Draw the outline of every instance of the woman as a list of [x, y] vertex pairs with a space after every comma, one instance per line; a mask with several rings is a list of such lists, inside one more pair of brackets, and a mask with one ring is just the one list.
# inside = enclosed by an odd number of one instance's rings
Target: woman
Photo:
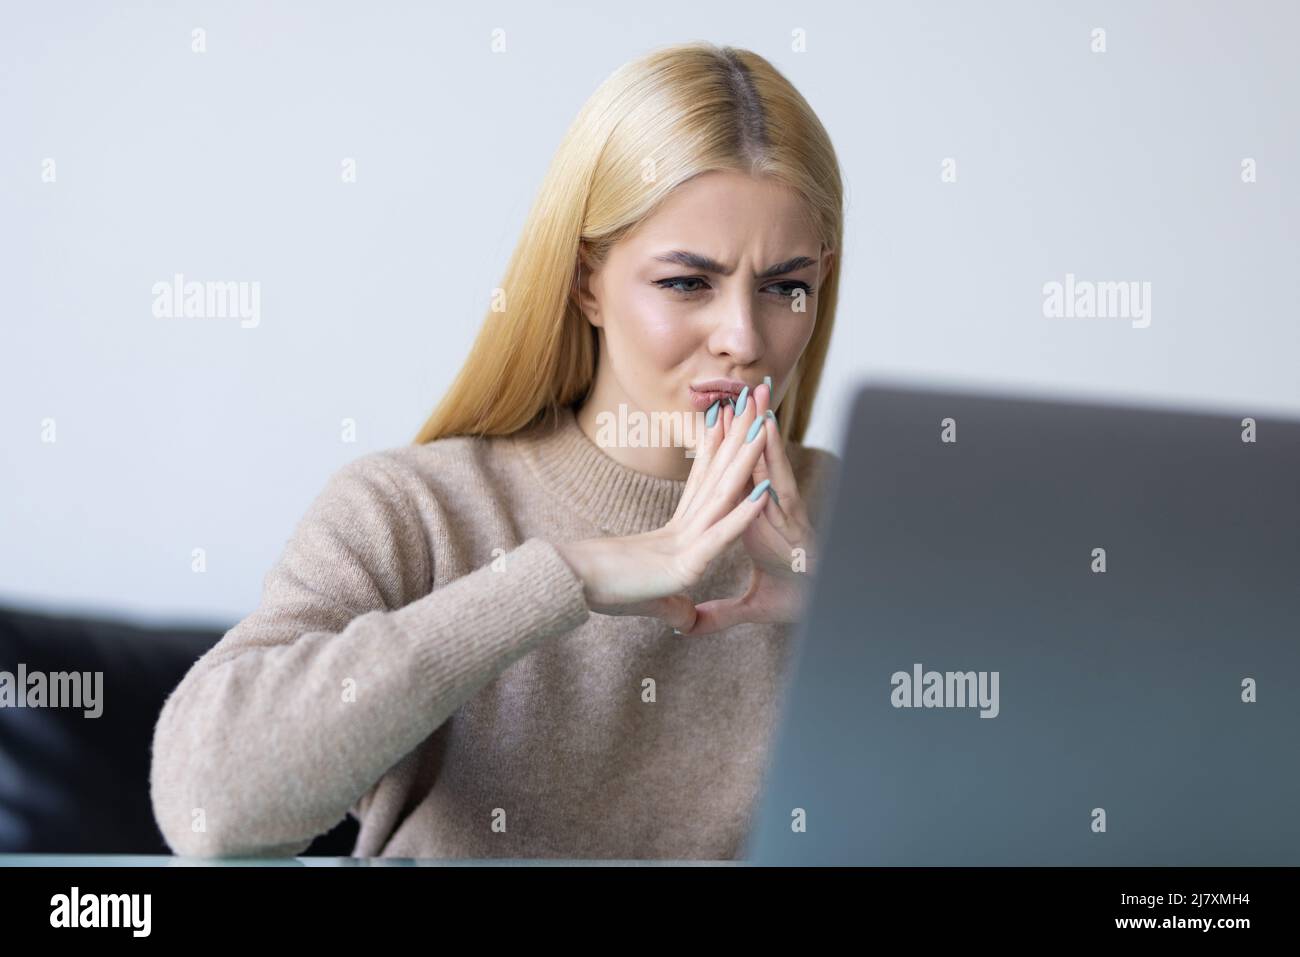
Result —
[[[841, 182], [830, 139], [804, 100], [768, 62], [749, 52], [695, 42], [655, 52], [616, 71], [585, 106], [558, 151], [482, 331], [460, 376], [412, 445], [367, 454], [339, 470], [299, 524], [265, 583], [260, 606], [199, 660], [166, 702], [155, 731], [151, 785], [158, 825], [176, 853], [199, 856], [297, 855], [351, 812], [361, 823], [354, 856], [728, 859], [740, 854], [771, 740], [791, 632], [812, 567], [818, 494], [834, 456], [801, 445], [831, 332], [837, 285], [831, 262], [842, 236]], [[606, 426], [644, 413], [677, 413], [703, 420], [690, 443], [652, 446]]]

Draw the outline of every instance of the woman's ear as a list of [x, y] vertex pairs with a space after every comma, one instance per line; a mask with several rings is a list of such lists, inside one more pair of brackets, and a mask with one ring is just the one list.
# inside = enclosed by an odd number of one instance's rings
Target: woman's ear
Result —
[[596, 269], [585, 243], [580, 242], [579, 245], [572, 297], [580, 312], [592, 326], [599, 327], [601, 323], [598, 298], [592, 293], [591, 278]]

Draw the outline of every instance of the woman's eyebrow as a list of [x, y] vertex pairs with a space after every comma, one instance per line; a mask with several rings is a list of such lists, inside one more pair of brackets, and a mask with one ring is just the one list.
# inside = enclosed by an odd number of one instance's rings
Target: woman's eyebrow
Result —
[[[682, 250], [675, 250], [653, 257], [655, 261], [675, 264], [709, 273], [728, 276], [734, 271], [734, 266], [726, 266], [707, 256]], [[811, 265], [815, 265], [818, 260], [803, 256], [798, 256], [776, 264], [754, 275], [755, 279], [770, 278], [799, 270]]]

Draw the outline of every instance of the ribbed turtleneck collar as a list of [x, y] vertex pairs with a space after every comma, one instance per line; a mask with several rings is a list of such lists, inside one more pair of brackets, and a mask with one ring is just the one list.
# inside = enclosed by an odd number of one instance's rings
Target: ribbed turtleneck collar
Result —
[[618, 462], [591, 440], [579, 426], [573, 407], [563, 407], [554, 421], [545, 421], [513, 436], [520, 449], [550, 492], [590, 519], [596, 526], [613, 535], [639, 534], [662, 527], [674, 514], [686, 486], [686, 481], [661, 478], [637, 471]]

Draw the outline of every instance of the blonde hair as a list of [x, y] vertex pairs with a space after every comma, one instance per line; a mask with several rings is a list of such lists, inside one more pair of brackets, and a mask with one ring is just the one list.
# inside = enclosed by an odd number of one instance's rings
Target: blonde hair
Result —
[[[508, 265], [502, 289], [507, 301], [503, 311], [490, 311], [457, 378], [414, 440], [418, 444], [453, 435], [509, 435], [586, 398], [596, 372], [597, 337], [572, 297], [581, 255], [594, 267], [603, 262], [611, 246], [650, 215], [678, 185], [704, 172], [723, 170], [769, 176], [800, 195], [824, 248], [839, 253], [843, 234], [842, 182], [831, 140], [805, 99], [767, 60], [751, 52], [703, 42], [662, 47], [615, 70], [583, 106], [556, 152]], [[786, 440], [801, 443], [812, 409], [832, 331], [840, 270], [836, 262], [817, 290], [815, 327], [777, 412]]]

